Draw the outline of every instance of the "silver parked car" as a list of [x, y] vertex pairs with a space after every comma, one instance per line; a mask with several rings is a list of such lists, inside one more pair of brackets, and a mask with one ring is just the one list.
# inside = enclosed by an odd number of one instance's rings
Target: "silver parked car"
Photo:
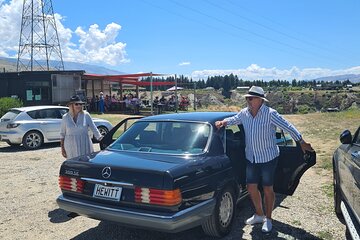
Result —
[[[36, 149], [40, 147], [45, 143], [52, 142], [60, 142], [60, 129], [62, 116], [70, 110], [66, 107], [60, 106], [30, 106], [32, 107], [11, 108], [0, 120], [0, 141], [6, 141], [9, 145], [14, 146], [23, 144], [26, 149]], [[112, 129], [111, 123], [106, 120], [93, 118], [94, 122], [102, 135], [104, 135]]]

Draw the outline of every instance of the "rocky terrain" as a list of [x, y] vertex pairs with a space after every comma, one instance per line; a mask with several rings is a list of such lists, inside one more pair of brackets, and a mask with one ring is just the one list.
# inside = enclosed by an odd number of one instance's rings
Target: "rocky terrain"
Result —
[[[335, 111], [342, 111], [351, 108], [360, 108], [360, 90], [340, 91], [318, 91], [305, 90], [301, 91], [269, 91], [266, 95], [269, 101], [268, 105], [276, 109], [279, 113], [286, 114], [318, 112]], [[246, 102], [243, 96], [247, 92], [241, 92], [233, 90], [230, 99], [225, 99], [223, 95], [221, 95], [221, 91], [211, 90], [196, 90], [196, 97], [198, 104], [198, 109], [202, 109], [212, 110], [216, 109], [220, 111], [236, 111], [246, 106]], [[194, 101], [194, 90], [183, 90], [178, 92], [178, 96], [187, 96], [189, 99], [191, 107], [193, 107]], [[150, 92], [142, 92], [140, 95], [142, 99], [150, 99]], [[153, 97], [157, 96], [161, 97], [164, 92], [157, 91], [153, 93]], [[165, 93], [165, 95], [171, 95], [171, 93]]]

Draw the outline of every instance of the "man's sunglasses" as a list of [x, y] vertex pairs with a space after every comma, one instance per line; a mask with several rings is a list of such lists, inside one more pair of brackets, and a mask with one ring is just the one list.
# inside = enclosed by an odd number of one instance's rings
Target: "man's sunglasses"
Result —
[[246, 100], [251, 101], [255, 98], [253, 97], [246, 97]]

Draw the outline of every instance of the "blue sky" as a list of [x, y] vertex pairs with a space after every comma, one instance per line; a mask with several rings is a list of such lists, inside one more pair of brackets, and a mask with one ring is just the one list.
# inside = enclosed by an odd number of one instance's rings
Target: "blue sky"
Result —
[[[338, 1], [311, 0], [293, 1], [279, 0], [275, 1], [261, 0], [244, 1], [230, 0], [122, 0], [89, 1], [79, 0], [53, 0], [54, 11], [58, 20], [59, 35], [64, 54], [64, 60], [75, 61], [104, 66], [127, 73], [148, 72], [176, 74], [182, 74], [195, 78], [205, 78], [210, 75], [220, 75], [233, 73], [244, 79], [310, 79], [323, 76], [343, 74], [360, 74], [360, 13], [360, 0]], [[13, 56], [18, 43], [18, 33], [13, 25], [10, 32], [8, 21], [17, 22], [20, 29], [21, 9], [22, 0], [0, 0], [0, 38], [0, 55], [9, 57]], [[12, 41], [6, 39], [10, 33]]]

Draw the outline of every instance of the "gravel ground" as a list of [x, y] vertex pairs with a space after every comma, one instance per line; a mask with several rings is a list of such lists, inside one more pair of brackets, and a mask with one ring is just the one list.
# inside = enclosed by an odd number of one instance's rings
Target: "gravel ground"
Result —
[[[210, 239], [202, 234], [201, 228], [197, 228], [176, 234], [168, 234], [151, 231], [122, 227], [112, 223], [98, 221], [83, 217], [69, 218], [66, 212], [58, 208], [55, 199], [60, 193], [58, 185], [58, 172], [63, 159], [60, 153], [59, 144], [47, 144], [43, 149], [32, 151], [26, 151], [21, 147], [9, 147], [4, 143], [0, 143], [0, 180], [1, 184], [0, 205], [0, 239], [132, 239], [187, 239]], [[277, 195], [277, 200], [273, 216], [275, 220], [273, 232], [268, 235], [261, 234], [261, 226], [244, 226], [244, 220], [252, 215], [252, 209], [249, 199], [244, 200], [238, 205], [236, 219], [232, 232], [223, 239], [345, 239], [345, 227], [337, 219], [332, 209], [333, 199], [324, 194], [323, 186], [331, 186], [328, 173], [311, 168], [303, 177], [294, 195], [290, 197]], [[97, 145], [93, 146], [98, 149]]]

